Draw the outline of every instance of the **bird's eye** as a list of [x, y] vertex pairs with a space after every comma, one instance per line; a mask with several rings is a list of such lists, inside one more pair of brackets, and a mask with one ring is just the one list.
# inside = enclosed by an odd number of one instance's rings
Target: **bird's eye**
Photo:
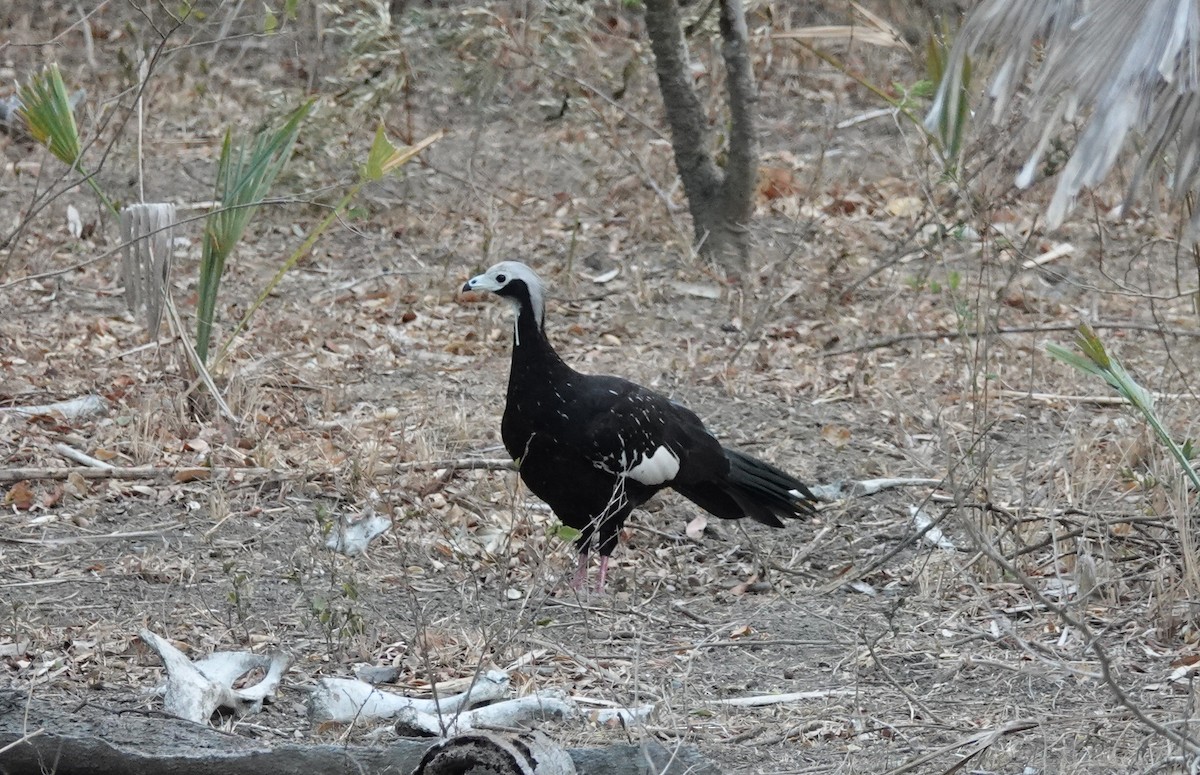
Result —
[[506, 282], [506, 275], [502, 274], [498, 274], [496, 278], [496, 282], [502, 283]]

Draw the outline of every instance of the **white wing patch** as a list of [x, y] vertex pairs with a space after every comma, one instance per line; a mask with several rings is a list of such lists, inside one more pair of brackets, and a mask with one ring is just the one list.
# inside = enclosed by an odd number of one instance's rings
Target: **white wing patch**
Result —
[[680, 465], [680, 459], [666, 447], [659, 445], [652, 455], [643, 454], [642, 459], [638, 464], [627, 470], [625, 475], [630, 477], [644, 485], [650, 486], [662, 484], [673, 479], [679, 471]]

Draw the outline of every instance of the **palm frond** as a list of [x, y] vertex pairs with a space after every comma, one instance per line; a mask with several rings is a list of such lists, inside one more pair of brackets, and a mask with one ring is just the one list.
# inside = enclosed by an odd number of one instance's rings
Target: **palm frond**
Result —
[[296, 266], [301, 259], [308, 255], [314, 245], [334, 222], [341, 219], [344, 213], [365, 185], [376, 182], [393, 173], [443, 136], [444, 132], [440, 130], [411, 146], [396, 146], [387, 137], [382, 122], [378, 127], [366, 163], [359, 169], [359, 179], [329, 211], [325, 218], [310, 232], [302, 244], [293, 252], [263, 289], [228, 336], [215, 359], [215, 363], [219, 363], [229, 351], [237, 335], [244, 329], [250, 318], [263, 304], [289, 271]]
[[311, 99], [293, 112], [282, 126], [275, 130], [263, 129], [248, 143], [234, 141], [230, 132], [226, 133], [218, 163], [216, 196], [219, 206], [207, 217], [203, 236], [197, 309], [197, 335], [196, 350], [202, 362], [206, 362], [218, 292], [226, 261], [277, 176], [289, 159], [302, 122], [314, 104]]
[[[1137, 148], [1137, 168], [1125, 198], [1128, 205], [1148, 171], [1164, 161], [1164, 151], [1174, 143], [1176, 156], [1172, 188], [1178, 198], [1200, 187], [1200, 9], [1192, 0], [987, 0], [970, 14], [955, 43], [948, 72], [942, 82], [926, 124], [931, 132], [961, 108], [961, 65], [969, 55], [993, 64], [986, 93], [987, 108], [993, 123], [1004, 117], [1020, 87], [1035, 73], [1023, 106], [1022, 138], [1035, 138], [1030, 154], [1015, 182], [1022, 187], [1030, 186], [1046, 148], [1065, 122], [1082, 119], [1083, 127], [1072, 155], [1060, 173], [1046, 218], [1052, 228], [1060, 224], [1082, 189], [1102, 182], [1134, 134], [1144, 139]], [[1193, 216], [1193, 228], [1200, 225], [1199, 213]]]
[[122, 274], [127, 305], [132, 313], [144, 312], [144, 320], [151, 337], [156, 337], [160, 323], [173, 261], [174, 229], [176, 222], [176, 207], [170, 203], [139, 203], [124, 207], [120, 214], [120, 227], [123, 246]]
[[[19, 89], [18, 98], [8, 103], [5, 113], [15, 108], [15, 115], [23, 122], [25, 131], [38, 143], [43, 145], [59, 160], [82, 175], [87, 183], [111, 212], [117, 213], [118, 209], [111, 199], [104, 194], [93, 177], [81, 165], [83, 145], [74, 114], [74, 106], [82, 99], [83, 91], [69, 96], [58, 65], [53, 63]], [[8, 116], [0, 116], [7, 124]]]
[[20, 89], [21, 106], [16, 113], [24, 120], [28, 132], [35, 141], [47, 147], [53, 155], [69, 166], [74, 167], [80, 159], [82, 146], [72, 106], [57, 64], [52, 64]]
[[1089, 326], [1082, 324], [1078, 330], [1075, 343], [1079, 353], [1054, 344], [1046, 344], [1046, 350], [1054, 358], [1084, 373], [1099, 377], [1109, 384], [1113, 389], [1144, 417], [1160, 441], [1174, 457], [1183, 472], [1190, 480], [1195, 490], [1200, 491], [1200, 476], [1191, 463], [1190, 444], [1181, 445], [1173, 439], [1156, 412], [1153, 394], [1137, 382], [1128, 372], [1117, 358], [1108, 353], [1103, 343]]

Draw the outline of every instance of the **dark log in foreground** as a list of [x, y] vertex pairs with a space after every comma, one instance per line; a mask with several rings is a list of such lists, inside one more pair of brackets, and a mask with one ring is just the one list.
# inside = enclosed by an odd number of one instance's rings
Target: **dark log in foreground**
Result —
[[[91, 705], [59, 706], [12, 691], [0, 692], [0, 775], [43, 772], [58, 775], [283, 775], [360, 775], [367, 773], [410, 775], [436, 741], [429, 739], [402, 739], [383, 747], [311, 745], [247, 738], [178, 719], [136, 711], [120, 712]], [[691, 748], [672, 750], [650, 741], [646, 746], [622, 745], [568, 751], [579, 775], [685, 774], [720, 775], [720, 771]]]
[[484, 732], [463, 734], [439, 743], [429, 749], [413, 775], [455, 775], [466, 772], [484, 775], [578, 775], [578, 770], [569, 754], [547, 736], [536, 730], [530, 733], [517, 734]]

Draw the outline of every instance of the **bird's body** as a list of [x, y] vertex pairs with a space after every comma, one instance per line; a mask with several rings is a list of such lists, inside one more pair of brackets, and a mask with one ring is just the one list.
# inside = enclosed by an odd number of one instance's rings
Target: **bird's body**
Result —
[[649, 389], [618, 377], [582, 374], [569, 367], [553, 349], [543, 330], [544, 291], [539, 277], [524, 264], [504, 261], [466, 283], [464, 290], [487, 290], [502, 296], [516, 308], [513, 354], [501, 431], [505, 448], [518, 463], [521, 478], [532, 492], [548, 504], [562, 523], [581, 532], [576, 542], [581, 557], [575, 585], [586, 579], [588, 556], [594, 545], [601, 557], [599, 589], [604, 587], [609, 557], [616, 546], [620, 529], [630, 513], [664, 487], [671, 487], [715, 516], [725, 519], [749, 518], [778, 528], [784, 525], [779, 519], [812, 513], [814, 497], [804, 484], [772, 465], [721, 446], [692, 411]]

